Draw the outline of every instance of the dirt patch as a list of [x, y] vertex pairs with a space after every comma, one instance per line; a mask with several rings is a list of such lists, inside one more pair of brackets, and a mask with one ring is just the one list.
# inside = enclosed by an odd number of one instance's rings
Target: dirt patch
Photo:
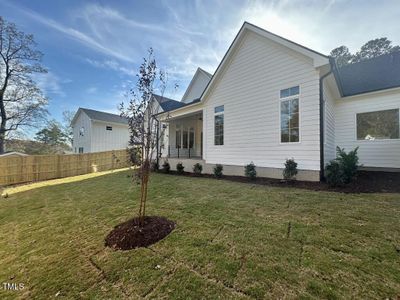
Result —
[[138, 218], [134, 218], [128, 221], [118, 225], [109, 233], [105, 239], [105, 245], [118, 250], [128, 250], [140, 247], [146, 247], [155, 243], [161, 240], [169, 234], [175, 227], [175, 223], [163, 217], [153, 216], [147, 216], [144, 220], [144, 224], [141, 228], [139, 224]]
[[[359, 171], [356, 180], [350, 184], [338, 187], [331, 187], [324, 182], [294, 181], [287, 181], [278, 179], [257, 177], [255, 181], [243, 176], [228, 176], [224, 175], [221, 179], [231, 181], [248, 183], [279, 187], [291, 187], [316, 191], [331, 191], [347, 193], [400, 193], [400, 172], [362, 171]], [[212, 174], [205, 174], [197, 175], [185, 172], [184, 174], [178, 176], [202, 177], [217, 179]], [[176, 172], [172, 171], [169, 173], [176, 175]]]

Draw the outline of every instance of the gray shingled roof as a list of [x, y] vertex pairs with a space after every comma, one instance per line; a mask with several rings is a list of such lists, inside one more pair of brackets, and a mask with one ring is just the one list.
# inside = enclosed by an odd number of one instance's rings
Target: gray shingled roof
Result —
[[185, 106], [185, 103], [175, 100], [165, 97], [155, 94], [153, 94], [153, 96], [157, 101], [160, 105], [164, 112], [169, 111]]
[[106, 122], [115, 123], [128, 124], [128, 120], [125, 118], [120, 116], [120, 115], [103, 112], [90, 109], [83, 108], [79, 108], [88, 115], [90, 119], [95, 120]]
[[342, 96], [350, 96], [375, 91], [397, 87], [400, 87], [400, 52], [394, 52], [389, 54], [384, 55], [368, 60], [351, 64], [338, 68], [333, 65], [334, 74]]

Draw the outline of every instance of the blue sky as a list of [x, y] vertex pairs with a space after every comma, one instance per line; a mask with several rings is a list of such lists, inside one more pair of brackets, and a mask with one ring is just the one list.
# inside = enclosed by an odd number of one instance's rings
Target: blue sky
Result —
[[[26, 33], [33, 33], [40, 49], [44, 53], [43, 64], [50, 71], [36, 79], [48, 97], [51, 117], [61, 120], [62, 110], [76, 110], [79, 106], [117, 113], [117, 107], [133, 84], [137, 68], [149, 47], [153, 47], [159, 64], [169, 73], [168, 96], [179, 100], [198, 66], [213, 73], [243, 22], [247, 21], [328, 55], [332, 48], [344, 44], [354, 51], [369, 39], [385, 36], [400, 45], [400, 2], [396, 0], [366, 1], [323, 0], [249, 1], [222, 0], [212, 1], [68, 1], [62, 0], [22, 1], [0, 0], [0, 14], [7, 20], [13, 22]], [[179, 84], [178, 90], [172, 89], [175, 83]]]

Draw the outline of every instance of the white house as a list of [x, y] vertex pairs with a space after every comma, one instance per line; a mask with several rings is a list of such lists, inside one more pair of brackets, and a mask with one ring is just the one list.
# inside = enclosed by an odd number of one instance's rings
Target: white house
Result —
[[213, 75], [198, 68], [181, 101], [159, 98], [169, 104], [157, 114], [164, 132], [164, 137], [158, 151], [162, 160], [168, 159], [172, 169], [181, 161], [187, 170], [191, 170], [194, 163], [202, 163], [204, 172], [211, 173], [214, 164], [224, 164], [224, 175], [243, 175], [243, 166], [251, 162], [256, 164], [258, 176], [281, 178], [284, 163], [287, 158], [294, 158], [300, 171], [297, 179], [317, 181], [323, 177], [324, 166], [335, 157], [335, 146], [343, 147], [348, 151], [358, 146], [360, 162], [366, 168], [374, 170], [400, 170], [400, 138], [399, 134], [400, 84], [400, 53], [395, 53], [340, 68], [327, 56], [276, 35], [246, 22], [242, 27]]
[[84, 108], [79, 108], [72, 121], [73, 131], [73, 151], [76, 153], [85, 153], [105, 151], [124, 149], [127, 148], [129, 140], [129, 132], [127, 119], [115, 114], [108, 113]]

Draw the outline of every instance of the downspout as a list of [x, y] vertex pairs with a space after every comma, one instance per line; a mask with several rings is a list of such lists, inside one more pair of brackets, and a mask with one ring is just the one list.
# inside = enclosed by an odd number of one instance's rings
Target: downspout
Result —
[[332, 62], [330, 57], [329, 62], [329, 67], [330, 67], [329, 71], [319, 78], [319, 89], [320, 117], [320, 181], [324, 181], [325, 180], [324, 149], [324, 127], [325, 123], [324, 116], [324, 110], [325, 106], [323, 88], [324, 79], [329, 76], [332, 72]]

